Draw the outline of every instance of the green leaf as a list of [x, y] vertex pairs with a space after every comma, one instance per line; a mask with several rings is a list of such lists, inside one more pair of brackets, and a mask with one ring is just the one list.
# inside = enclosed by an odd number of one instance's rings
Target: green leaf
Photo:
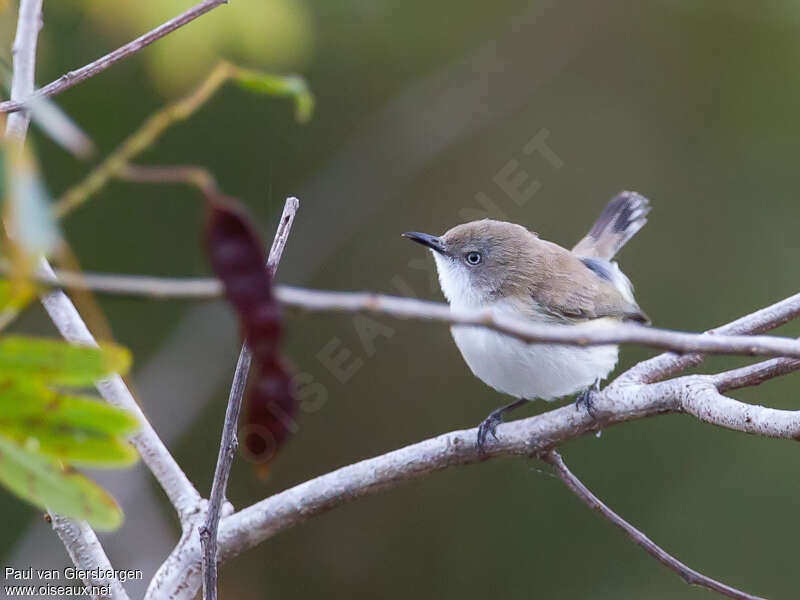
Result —
[[46, 388], [43, 384], [34, 382], [15, 382], [7, 380], [0, 387], [0, 433], [34, 451], [59, 458], [67, 462], [98, 467], [116, 467], [132, 465], [139, 458], [134, 448], [121, 437], [136, 430], [139, 425], [135, 415], [85, 396], [62, 395]]
[[96, 434], [117, 435], [128, 435], [139, 429], [139, 420], [132, 414], [89, 396], [60, 394], [51, 390], [40, 383], [13, 381], [0, 382], [0, 421], [5, 421], [35, 418], [62, 427], [79, 428]]
[[127, 372], [131, 361], [130, 353], [124, 347], [108, 343], [95, 347], [73, 345], [59, 340], [8, 335], [0, 339], [0, 379], [11, 379], [26, 380], [30, 378], [58, 385], [76, 386], [87, 385], [110, 374]]
[[86, 519], [91, 526], [99, 530], [113, 530], [118, 528], [123, 520], [122, 511], [114, 499], [99, 486], [84, 476], [68, 468], [64, 468], [56, 460], [33, 453], [12, 441], [0, 436], [0, 482], [16, 495], [40, 508], [75, 519]]
[[33, 418], [16, 421], [0, 421], [0, 435], [12, 440], [23, 446], [30, 451], [60, 459], [66, 463], [97, 468], [113, 468], [131, 466], [137, 462], [138, 455], [135, 449], [121, 437], [95, 433], [75, 428], [60, 428], [47, 422], [40, 422]]
[[237, 66], [234, 78], [238, 85], [246, 89], [267, 95], [283, 97], [288, 96], [293, 99], [295, 106], [295, 117], [298, 122], [305, 123], [311, 118], [314, 107], [314, 97], [309, 88], [305, 79], [297, 75], [280, 76], [241, 68]]

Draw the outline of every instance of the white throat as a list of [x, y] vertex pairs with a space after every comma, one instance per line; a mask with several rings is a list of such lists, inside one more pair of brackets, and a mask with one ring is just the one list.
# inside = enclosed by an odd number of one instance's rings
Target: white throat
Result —
[[432, 251], [436, 264], [441, 288], [443, 293], [450, 305], [456, 308], [480, 308], [486, 305], [485, 299], [480, 294], [476, 293], [470, 281], [468, 273], [452, 259], [439, 253]]

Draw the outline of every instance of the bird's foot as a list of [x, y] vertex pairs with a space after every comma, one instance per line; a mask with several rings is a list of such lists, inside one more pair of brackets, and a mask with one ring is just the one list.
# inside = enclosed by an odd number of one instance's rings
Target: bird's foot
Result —
[[487, 436], [490, 435], [497, 441], [496, 429], [498, 425], [504, 422], [504, 415], [527, 403], [527, 399], [520, 399], [508, 405], [492, 411], [482, 423], [478, 426], [477, 443], [480, 454], [485, 454], [485, 447]]
[[503, 415], [505, 411], [501, 408], [490, 413], [484, 421], [482, 421], [478, 428], [477, 439], [477, 444], [480, 454], [485, 454], [485, 445], [487, 437], [490, 435], [497, 441], [496, 430], [497, 426], [504, 421]]
[[576, 399], [575, 404], [577, 409], [585, 408], [587, 412], [593, 420], [596, 419], [597, 414], [594, 404], [594, 396], [600, 391], [600, 379], [597, 379], [592, 386], [589, 387], [580, 393]]

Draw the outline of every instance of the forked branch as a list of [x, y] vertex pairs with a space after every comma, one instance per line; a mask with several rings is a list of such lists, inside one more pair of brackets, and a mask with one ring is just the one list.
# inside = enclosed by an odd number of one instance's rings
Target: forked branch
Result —
[[[723, 396], [715, 385], [723, 389], [735, 381], [737, 387], [760, 384], [767, 377], [775, 377], [796, 370], [797, 365], [775, 369], [775, 361], [765, 361], [752, 366], [747, 373], [739, 369], [718, 375], [693, 375], [651, 384], [611, 384], [598, 393], [593, 402], [595, 416], [573, 405], [564, 406], [533, 417], [500, 425], [497, 431], [499, 439], [489, 444], [485, 454], [481, 454], [476, 445], [477, 429], [452, 432], [346, 466], [269, 497], [222, 520], [219, 534], [220, 560], [226, 560], [314, 516], [362, 497], [380, 492], [449, 467], [472, 464], [499, 457], [514, 456], [536, 457], [583, 435], [621, 423], [668, 413], [690, 414], [705, 422], [735, 430], [774, 438], [793, 439], [800, 437], [800, 411], [786, 411], [746, 404]], [[184, 537], [152, 581], [146, 598], [190, 599], [198, 591], [201, 558], [200, 546], [196, 541]], [[739, 598], [753, 598], [743, 591]]]
[[[666, 413], [685, 413], [709, 423], [743, 432], [778, 438], [800, 439], [800, 411], [784, 411], [742, 403], [722, 395], [726, 391], [759, 383], [800, 369], [800, 342], [786, 338], [743, 336], [768, 330], [800, 315], [800, 294], [704, 335], [659, 330], [624, 324], [606, 330], [546, 327], [517, 322], [488, 312], [453, 312], [445, 305], [375, 295], [306, 290], [284, 287], [276, 291], [281, 302], [311, 310], [366, 311], [453, 324], [488, 327], [526, 341], [574, 344], [640, 343], [677, 351], [640, 363], [613, 382], [594, 399], [595, 415], [567, 406], [498, 427], [499, 440], [489, 445], [487, 454], [478, 452], [475, 429], [456, 431], [338, 469], [270, 497], [223, 519], [219, 525], [219, 558], [225, 560], [313, 516], [353, 500], [451, 466], [464, 465], [502, 456], [545, 456], [566, 483], [582, 499], [632, 536], [634, 541], [687, 580], [734, 598], [752, 600], [757, 598], [710, 579], [678, 562], [605, 506], [568, 470], [554, 448], [585, 434], [624, 422]], [[203, 501], [146, 420], [120, 377], [114, 377], [97, 384], [106, 400], [135, 412], [143, 422], [142, 431], [132, 440], [180, 513], [185, 530], [178, 545], [150, 583], [147, 598], [192, 599], [199, 589], [203, 556], [195, 517], [202, 509]], [[50, 96], [83, 81], [226, 1], [205, 0], [183, 14], [117, 50], [33, 93], [33, 69], [42, 0], [22, 0], [17, 34], [11, 100], [0, 104], [0, 112], [20, 111], [33, 96]], [[140, 294], [144, 286], [156, 288], [156, 295], [170, 296], [176, 282], [142, 278], [91, 276], [63, 273], [57, 277], [44, 260], [38, 278], [53, 285], [66, 285], [72, 276], [77, 287], [91, 283], [105, 290]], [[43, 304], [64, 337], [74, 342], [95, 343], [70, 299], [59, 289], [43, 296]], [[77, 565], [109, 564], [93, 533], [78, 523], [55, 523]], [[779, 357], [723, 373], [666, 379], [702, 361], [701, 353], [761, 355]], [[214, 496], [221, 504], [233, 437], [222, 442]], [[179, 290], [195, 297], [220, 294], [215, 280], [178, 282]], [[8, 133], [23, 142], [28, 124], [24, 111], [8, 118]], [[62, 213], [77, 205], [106, 179], [89, 182], [61, 205]], [[115, 156], [119, 161], [101, 176], [123, 175], [134, 152]], [[127, 176], [152, 177], [153, 173], [127, 171]], [[157, 121], [148, 134], [159, 135], [162, 123]], [[124, 590], [115, 587], [115, 597], [124, 598]], [[78, 555], [76, 550], [93, 549], [88, 555]], [[210, 545], [211, 563], [216, 554]]]

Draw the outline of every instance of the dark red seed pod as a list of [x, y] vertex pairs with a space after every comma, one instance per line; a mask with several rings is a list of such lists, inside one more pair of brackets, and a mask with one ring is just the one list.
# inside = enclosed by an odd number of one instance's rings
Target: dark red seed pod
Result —
[[212, 268], [223, 284], [226, 296], [237, 312], [243, 337], [247, 340], [253, 356], [254, 376], [246, 396], [245, 420], [240, 432], [245, 452], [263, 474], [277, 452], [296, 428], [296, 404], [290, 390], [290, 379], [278, 355], [282, 330], [280, 309], [271, 291], [271, 273], [266, 269], [264, 248], [243, 207], [234, 199], [222, 198], [210, 203], [206, 231], [206, 246]]

